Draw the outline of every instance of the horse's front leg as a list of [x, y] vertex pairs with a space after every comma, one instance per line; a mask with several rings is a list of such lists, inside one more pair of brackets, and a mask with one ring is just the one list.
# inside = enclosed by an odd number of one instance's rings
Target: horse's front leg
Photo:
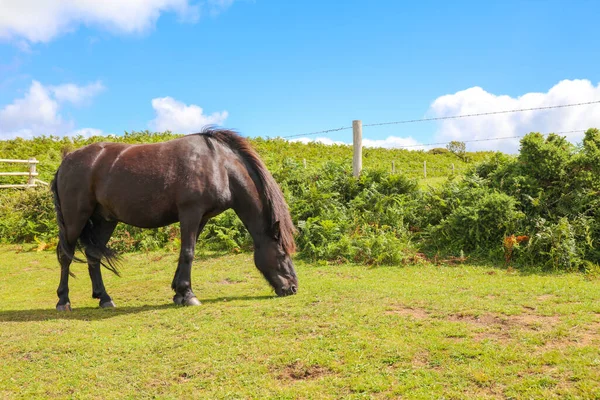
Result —
[[197, 212], [187, 212], [180, 215], [181, 237], [181, 246], [180, 255], [177, 268], [173, 282], [171, 287], [176, 291], [173, 300], [176, 304], [190, 306], [200, 305], [200, 301], [196, 297], [192, 290], [191, 279], [191, 269], [193, 260], [195, 253], [195, 248], [196, 242], [200, 229], [202, 218], [202, 214]]

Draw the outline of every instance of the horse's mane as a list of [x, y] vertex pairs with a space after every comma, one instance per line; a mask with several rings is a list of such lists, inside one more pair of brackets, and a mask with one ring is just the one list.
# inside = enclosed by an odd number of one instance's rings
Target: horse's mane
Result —
[[281, 190], [279, 186], [257, 153], [246, 139], [242, 137], [234, 131], [230, 130], [207, 127], [198, 134], [213, 138], [224, 144], [240, 155], [254, 171], [259, 180], [262, 187], [262, 194], [264, 202], [270, 211], [267, 215], [269, 219], [269, 229], [277, 221], [279, 221], [280, 237], [280, 242], [285, 252], [291, 255], [295, 250], [294, 234], [295, 230], [288, 207]]

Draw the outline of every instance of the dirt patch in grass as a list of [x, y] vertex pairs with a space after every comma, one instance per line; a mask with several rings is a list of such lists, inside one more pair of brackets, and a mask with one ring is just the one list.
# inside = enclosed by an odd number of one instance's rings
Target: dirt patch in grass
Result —
[[557, 316], [545, 316], [529, 313], [524, 313], [517, 315], [509, 315], [511, 316], [491, 314], [474, 315], [458, 313], [460, 314], [450, 314], [447, 319], [451, 321], [464, 322], [486, 326], [503, 326], [524, 329], [542, 330], [552, 328], [560, 323], [560, 318]]
[[518, 327], [525, 330], [543, 331], [547, 331], [559, 325], [561, 321], [560, 317], [555, 315], [549, 316], [545, 316], [534, 314], [527, 313], [523, 313], [519, 315], [510, 316], [508, 320], [510, 324], [513, 324]]
[[334, 373], [329, 368], [317, 365], [305, 365], [304, 363], [296, 361], [292, 363], [285, 366], [283, 370], [278, 375], [279, 380], [291, 380], [295, 381], [304, 380], [316, 379], [323, 376], [328, 375]]
[[544, 301], [553, 300], [557, 298], [558, 297], [552, 294], [543, 294], [545, 295], [538, 296], [537, 299], [539, 301]]
[[420, 308], [416, 308], [399, 306], [397, 307], [392, 307], [385, 311], [386, 315], [395, 315], [404, 317], [408, 317], [419, 320], [425, 319], [429, 317], [429, 312], [425, 310]]
[[[421, 321], [432, 318], [440, 318], [449, 321], [470, 324], [474, 329], [473, 341], [479, 342], [484, 340], [505, 341], [512, 339], [516, 333], [543, 333], [550, 332], [561, 323], [561, 318], [556, 315], [541, 315], [533, 313], [528, 308], [524, 308], [525, 312], [518, 315], [507, 315], [487, 313], [478, 315], [461, 313], [453, 314], [442, 317], [433, 316], [430, 312], [422, 308], [399, 306], [389, 307], [385, 312], [386, 315], [393, 315], [410, 318]], [[598, 345], [600, 341], [600, 321], [595, 321], [591, 324], [571, 331], [571, 336], [548, 341], [544, 348], [558, 349], [576, 346], [583, 346]], [[418, 366], [423, 363], [416, 360], [415, 364]], [[465, 339], [461, 336], [455, 338], [459, 340]]]
[[424, 369], [435, 370], [439, 371], [443, 369], [439, 363], [432, 362], [430, 353], [428, 351], [424, 352], [420, 352], [414, 355], [411, 361], [413, 369]]
[[463, 322], [477, 324], [486, 325], [503, 324], [503, 320], [498, 316], [490, 314], [474, 315], [458, 313], [459, 314], [452, 314], [447, 317], [447, 320], [455, 322]]
[[[510, 316], [498, 316], [486, 314], [478, 318], [472, 316], [466, 317], [459, 317], [455, 320], [467, 321], [482, 327], [474, 335], [474, 340], [478, 342], [485, 340], [492, 340], [501, 342], [505, 342], [512, 339], [519, 332], [530, 332], [543, 334], [544, 336], [557, 326], [561, 322], [559, 316], [545, 316], [523, 313], [525, 314]], [[555, 350], [562, 351], [569, 349], [600, 345], [600, 322], [593, 323], [576, 329], [571, 329], [568, 336], [551, 339], [544, 342], [539, 348], [539, 352], [546, 352]]]
[[[447, 318], [452, 321], [463, 322], [471, 324], [479, 328], [474, 335], [474, 340], [479, 342], [485, 340], [506, 341], [511, 339], [513, 335], [519, 332], [532, 333], [540, 333], [545, 334], [550, 332], [560, 324], [561, 320], [559, 316], [547, 316], [528, 313], [523, 313], [519, 315], [512, 315], [508, 316], [504, 315], [485, 314], [479, 315], [453, 314]], [[542, 351], [557, 350], [562, 350], [574, 347], [597, 346], [600, 342], [600, 321], [595, 321], [592, 323], [569, 331], [569, 336], [548, 340], [541, 347]]]
[[586, 331], [595, 335], [597, 339], [600, 339], [600, 321], [595, 321], [590, 324], [591, 325], [586, 326]]
[[474, 340], [478, 342], [485, 340], [505, 341], [511, 339], [513, 332], [540, 332], [549, 331], [560, 323], [560, 318], [557, 316], [545, 316], [529, 313], [523, 313], [519, 315], [509, 315], [483, 314], [479, 315], [461, 314], [451, 314], [446, 318], [451, 321], [467, 323], [479, 327], [474, 336]]
[[415, 368], [425, 368], [429, 366], [429, 353], [417, 353], [412, 359], [412, 366]]
[[591, 346], [596, 347], [600, 346], [600, 321], [595, 321], [589, 325], [579, 328], [569, 330], [569, 335], [570, 336], [548, 341], [542, 347], [542, 351], [562, 350], [575, 347], [575, 348]]

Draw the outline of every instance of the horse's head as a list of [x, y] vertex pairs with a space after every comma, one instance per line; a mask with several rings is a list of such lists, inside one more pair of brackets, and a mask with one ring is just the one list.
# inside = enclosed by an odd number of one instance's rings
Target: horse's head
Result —
[[284, 296], [296, 294], [298, 287], [298, 281], [290, 254], [285, 251], [279, 239], [279, 224], [275, 223], [273, 235], [266, 236], [261, 240], [255, 242], [254, 260], [257, 267], [262, 273], [274, 289], [278, 296]]

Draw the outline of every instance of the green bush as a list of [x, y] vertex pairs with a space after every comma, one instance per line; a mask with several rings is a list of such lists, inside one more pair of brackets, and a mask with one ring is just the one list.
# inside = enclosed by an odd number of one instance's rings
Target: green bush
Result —
[[199, 239], [200, 246], [211, 250], [220, 251], [228, 251], [232, 252], [249, 251], [253, 248], [253, 244], [251, 236], [245, 228], [242, 223], [233, 210], [227, 210], [227, 211], [215, 217], [209, 221], [204, 229], [202, 234]]
[[574, 271], [586, 268], [591, 262], [585, 259], [587, 250], [593, 247], [589, 219], [581, 218], [571, 221], [562, 216], [556, 223], [551, 223], [543, 219], [538, 220], [536, 226], [536, 233], [531, 237], [526, 246], [519, 246], [515, 255], [528, 265], [537, 267], [543, 270], [560, 271]]
[[450, 152], [451, 151], [446, 148], [433, 148], [428, 151], [428, 152], [432, 154], [446, 154]]
[[520, 220], [525, 216], [517, 210], [516, 200], [512, 197], [496, 190], [487, 188], [482, 182], [472, 179], [467, 179], [459, 184], [455, 184], [452, 194], [452, 198], [443, 204], [443, 210], [439, 212], [442, 216], [440, 222], [429, 227], [430, 239], [435, 245], [438, 251], [455, 253], [466, 252], [501, 251], [503, 237], [514, 232]]
[[54, 207], [51, 194], [47, 188], [38, 188], [36, 189], [22, 190], [0, 191], [0, 242], [7, 243], [32, 243], [38, 241], [55, 241], [58, 234], [58, 230], [55, 220]]
[[577, 147], [567, 142], [565, 138], [552, 134], [545, 138], [540, 133], [532, 133], [523, 138], [519, 155], [514, 157], [497, 154], [476, 167], [472, 174], [484, 180], [486, 186], [508, 195], [516, 200], [516, 208], [524, 215], [512, 233], [530, 237], [526, 245], [519, 245], [515, 254], [515, 261], [525, 266], [555, 270], [587, 269], [590, 264], [600, 264], [599, 240], [600, 236], [600, 163], [600, 133], [596, 128], [586, 131], [582, 145]]
[[448, 151], [454, 154], [463, 160], [466, 155], [466, 146], [465, 142], [457, 141], [451, 141], [446, 147]]

